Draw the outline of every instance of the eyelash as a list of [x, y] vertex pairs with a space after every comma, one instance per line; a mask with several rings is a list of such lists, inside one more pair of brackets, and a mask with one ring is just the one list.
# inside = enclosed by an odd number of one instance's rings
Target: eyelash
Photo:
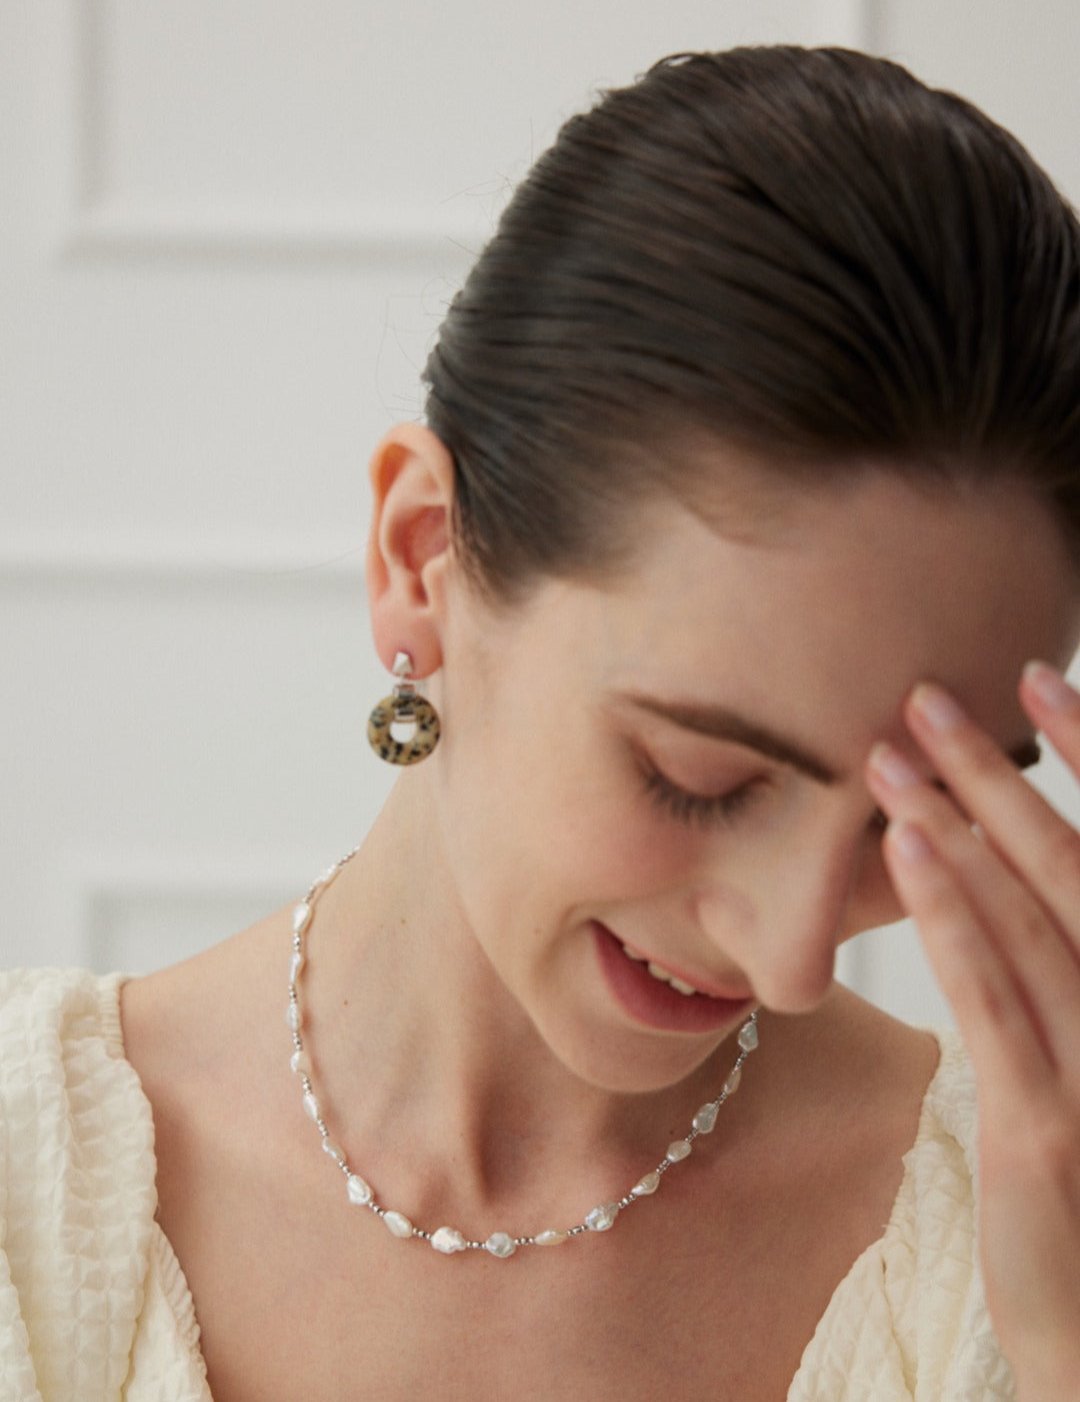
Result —
[[[643, 786], [654, 805], [688, 826], [697, 823], [703, 826], [726, 823], [733, 820], [745, 807], [757, 797], [758, 781], [750, 780], [725, 794], [709, 797], [693, 794], [674, 784], [653, 767], [643, 771]], [[882, 810], [876, 809], [868, 825], [872, 830], [883, 831], [888, 821]]]
[[688, 826], [695, 823], [704, 826], [730, 821], [757, 796], [758, 781], [751, 780], [724, 794], [709, 797], [691, 793], [674, 784], [657, 770], [651, 768], [643, 771], [643, 786], [654, 805]]

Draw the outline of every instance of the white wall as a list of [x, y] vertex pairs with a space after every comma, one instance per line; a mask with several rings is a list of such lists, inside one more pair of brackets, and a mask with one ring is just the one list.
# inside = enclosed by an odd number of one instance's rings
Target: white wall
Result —
[[[1080, 156], [1074, 144], [1078, 22], [1072, 3], [875, 4], [870, 0], [784, 0], [738, 5], [709, 0], [547, 0], [543, 6], [386, 0], [1, 0], [0, 28], [0, 647], [1, 963], [74, 963], [139, 971], [170, 962], [222, 937], [294, 895], [363, 834], [394, 777], [366, 748], [365, 714], [388, 686], [368, 636], [362, 574], [368, 453], [391, 422], [421, 415], [418, 374], [445, 307], [517, 180], [567, 117], [604, 85], [627, 82], [664, 53], [750, 42], [843, 43], [890, 53], [930, 80], [966, 92], [1017, 131], [1069, 191], [1080, 192]], [[946, 1016], [910, 932], [868, 936], [843, 951], [842, 974], [888, 1008], [921, 1021]]]

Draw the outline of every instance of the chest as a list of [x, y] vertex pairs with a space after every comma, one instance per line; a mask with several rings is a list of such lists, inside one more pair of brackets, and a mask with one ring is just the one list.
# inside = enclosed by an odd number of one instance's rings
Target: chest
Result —
[[373, 1216], [315, 1192], [305, 1196], [266, 1184], [262, 1193], [225, 1189], [219, 1172], [213, 1197], [203, 1201], [162, 1174], [160, 1222], [175, 1248], [194, 1300], [214, 1402], [320, 1402], [345, 1396], [395, 1402], [424, 1397], [549, 1402], [554, 1397], [602, 1402], [655, 1402], [655, 1398], [733, 1398], [746, 1402], [782, 1402], [829, 1298], [857, 1255], [879, 1236], [898, 1182], [898, 1171], [870, 1187], [865, 1210], [853, 1212], [850, 1191], [776, 1196], [769, 1182], [689, 1176], [623, 1214], [612, 1231], [547, 1249], [524, 1248], [505, 1262], [478, 1252], [444, 1258], [419, 1241], [396, 1242]]

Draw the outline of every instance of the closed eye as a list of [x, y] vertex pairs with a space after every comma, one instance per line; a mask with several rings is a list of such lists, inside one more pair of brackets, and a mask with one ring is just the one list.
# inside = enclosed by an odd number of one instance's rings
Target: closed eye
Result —
[[719, 795], [704, 795], [692, 793], [675, 784], [654, 767], [642, 768], [643, 787], [656, 807], [687, 825], [711, 826], [730, 822], [758, 797], [765, 781], [755, 778]]

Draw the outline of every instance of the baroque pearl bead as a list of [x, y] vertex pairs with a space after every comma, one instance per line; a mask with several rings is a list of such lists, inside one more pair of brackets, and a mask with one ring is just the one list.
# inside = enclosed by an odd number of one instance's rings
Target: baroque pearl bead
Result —
[[489, 1253], [499, 1258], [506, 1258], [514, 1254], [517, 1248], [516, 1241], [505, 1232], [495, 1232], [485, 1241], [484, 1246]]
[[290, 957], [289, 984], [295, 984], [297, 977], [304, 967], [305, 959], [302, 952], [294, 951]]
[[312, 1120], [317, 1122], [319, 1118], [320, 1112], [318, 1102], [312, 1091], [306, 1091], [302, 1098], [304, 1109]]
[[738, 1089], [741, 1079], [741, 1067], [735, 1067], [725, 1080], [723, 1087], [723, 1093], [725, 1097], [731, 1095]]
[[741, 1028], [738, 1037], [738, 1044], [741, 1049], [749, 1052], [755, 1050], [759, 1043], [759, 1038], [756, 1023], [749, 1022]]
[[660, 1183], [660, 1174], [656, 1169], [643, 1176], [631, 1190], [632, 1197], [640, 1197], [656, 1193]]
[[351, 1202], [357, 1205], [366, 1205], [371, 1202], [373, 1194], [370, 1185], [360, 1176], [352, 1173], [347, 1180], [347, 1194]]
[[686, 1158], [691, 1153], [691, 1144], [686, 1138], [674, 1141], [668, 1146], [666, 1153], [667, 1159], [672, 1162], [677, 1162]]
[[704, 1134], [710, 1133], [714, 1128], [719, 1110], [719, 1104], [715, 1102], [710, 1102], [700, 1108], [693, 1120], [693, 1126], [699, 1133]]
[[543, 1246], [552, 1246], [564, 1243], [568, 1238], [568, 1232], [554, 1229], [547, 1229], [537, 1234], [534, 1239], [535, 1244]]
[[312, 1068], [310, 1058], [305, 1049], [297, 1049], [292, 1054], [290, 1058], [290, 1067], [293, 1072], [310, 1076]]
[[287, 1024], [293, 1031], [297, 1031], [301, 1028], [302, 1016], [299, 1003], [290, 1000], [286, 1010], [285, 1019]]
[[302, 933], [305, 929], [311, 918], [311, 906], [305, 902], [301, 902], [294, 907], [293, 914], [293, 929], [294, 933]]
[[447, 1226], [442, 1226], [432, 1235], [430, 1244], [436, 1250], [444, 1254], [452, 1254], [466, 1249], [464, 1239], [461, 1233], [457, 1230]]
[[607, 1231], [613, 1225], [619, 1210], [618, 1203], [611, 1202], [594, 1207], [587, 1215], [585, 1219], [585, 1224], [588, 1229], [595, 1232]]
[[345, 1157], [343, 1149], [333, 1140], [328, 1137], [323, 1140], [322, 1146], [323, 1151], [333, 1158], [339, 1163], [343, 1163]]
[[383, 1221], [389, 1231], [395, 1236], [401, 1238], [410, 1237], [413, 1233], [413, 1225], [410, 1220], [401, 1213], [392, 1210], [383, 1213]]

